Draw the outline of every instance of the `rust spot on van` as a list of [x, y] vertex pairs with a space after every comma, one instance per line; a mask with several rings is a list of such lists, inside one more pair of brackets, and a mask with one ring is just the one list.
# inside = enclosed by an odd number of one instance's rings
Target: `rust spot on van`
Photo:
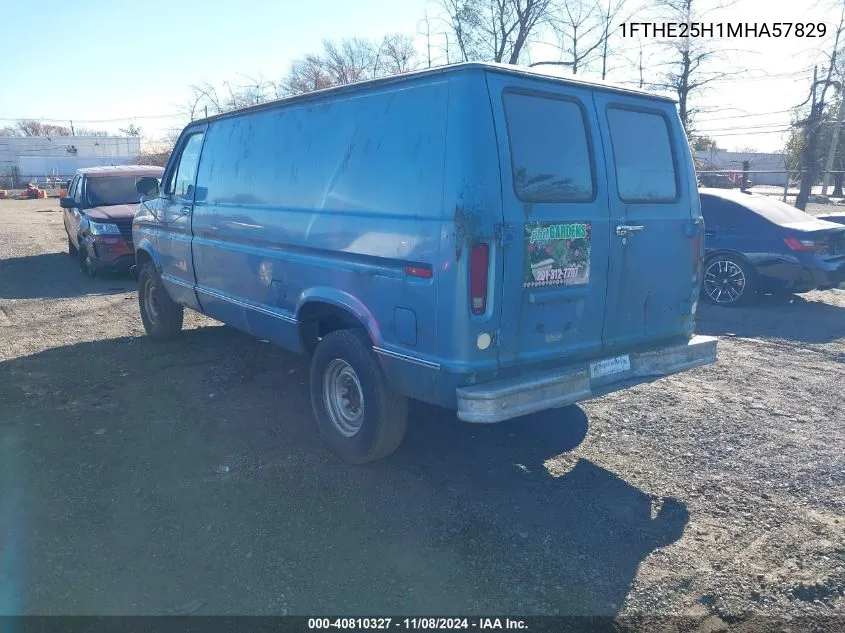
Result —
[[477, 233], [479, 222], [477, 214], [473, 210], [459, 204], [455, 206], [454, 217], [455, 242], [458, 247], [472, 242]]

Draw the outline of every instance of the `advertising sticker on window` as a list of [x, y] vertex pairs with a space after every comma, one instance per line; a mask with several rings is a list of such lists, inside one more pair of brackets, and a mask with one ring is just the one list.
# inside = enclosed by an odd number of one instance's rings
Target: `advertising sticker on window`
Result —
[[583, 223], [535, 222], [525, 224], [523, 288], [558, 286], [583, 285], [589, 283], [590, 250], [591, 240], [591, 223]]

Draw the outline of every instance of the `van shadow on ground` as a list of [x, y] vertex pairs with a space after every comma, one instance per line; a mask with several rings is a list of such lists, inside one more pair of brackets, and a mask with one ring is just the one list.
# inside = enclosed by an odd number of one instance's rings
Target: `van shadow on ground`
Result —
[[702, 300], [698, 313], [696, 329], [698, 333], [719, 336], [727, 334], [748, 338], [771, 338], [786, 339], [806, 343], [826, 343], [845, 337], [845, 307], [817, 300], [807, 299], [799, 295], [762, 295], [752, 305], [737, 307], [725, 307], [710, 305]]
[[112, 294], [126, 292], [136, 288], [136, 284], [128, 274], [104, 273], [94, 280], [83, 274], [76, 260], [66, 253], [54, 252], [15, 258], [0, 259], [0, 299], [49, 299], [74, 297], [91, 294]]
[[[0, 564], [6, 586], [20, 588], [17, 612], [118, 614], [125, 613], [172, 613], [187, 603], [199, 614], [432, 613], [617, 614], [646, 555], [679, 539], [689, 518], [684, 503], [672, 498], [657, 500], [592, 461], [572, 455], [588, 434], [587, 414], [574, 406], [495, 425], [475, 426], [457, 422], [453, 413], [423, 404], [413, 406], [408, 436], [395, 455], [376, 463], [356, 468], [339, 462], [316, 435], [304, 386], [305, 361], [228, 328], [212, 327], [189, 331], [168, 347], [141, 337], [82, 343], [0, 363], [0, 464], [0, 546], [18, 542], [16, 569], [27, 570], [25, 582]], [[543, 463], [553, 458], [569, 464], [553, 477]], [[223, 461], [233, 466], [224, 476], [214, 470]], [[86, 372], [67, 371], [82, 364]]]

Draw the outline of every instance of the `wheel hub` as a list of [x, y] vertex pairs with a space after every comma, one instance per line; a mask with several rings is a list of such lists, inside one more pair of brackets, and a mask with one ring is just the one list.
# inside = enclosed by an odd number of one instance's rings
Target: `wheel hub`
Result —
[[363, 395], [359, 379], [351, 365], [342, 359], [334, 359], [328, 365], [325, 371], [323, 381], [323, 397], [327, 412], [332, 423], [343, 436], [352, 437], [360, 431], [363, 422], [364, 404]]
[[738, 301], [745, 291], [746, 285], [746, 277], [741, 267], [732, 260], [715, 260], [708, 265], [704, 277], [704, 289], [707, 295], [714, 303], [729, 304]]

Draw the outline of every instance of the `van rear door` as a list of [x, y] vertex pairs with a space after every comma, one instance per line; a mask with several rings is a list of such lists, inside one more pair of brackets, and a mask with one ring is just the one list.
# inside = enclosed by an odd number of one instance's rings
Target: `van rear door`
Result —
[[603, 143], [607, 173], [611, 222], [607, 298], [603, 335], [606, 351], [621, 350], [644, 343], [688, 335], [692, 333], [701, 253], [701, 233], [700, 210], [691, 157], [673, 102], [596, 90], [594, 97]]
[[601, 351], [610, 235], [604, 158], [591, 88], [494, 73], [487, 74], [498, 139], [505, 224], [500, 232], [504, 245], [502, 280], [502, 319], [498, 341], [499, 368], [550, 361], [556, 363], [567, 357], [594, 355]]

